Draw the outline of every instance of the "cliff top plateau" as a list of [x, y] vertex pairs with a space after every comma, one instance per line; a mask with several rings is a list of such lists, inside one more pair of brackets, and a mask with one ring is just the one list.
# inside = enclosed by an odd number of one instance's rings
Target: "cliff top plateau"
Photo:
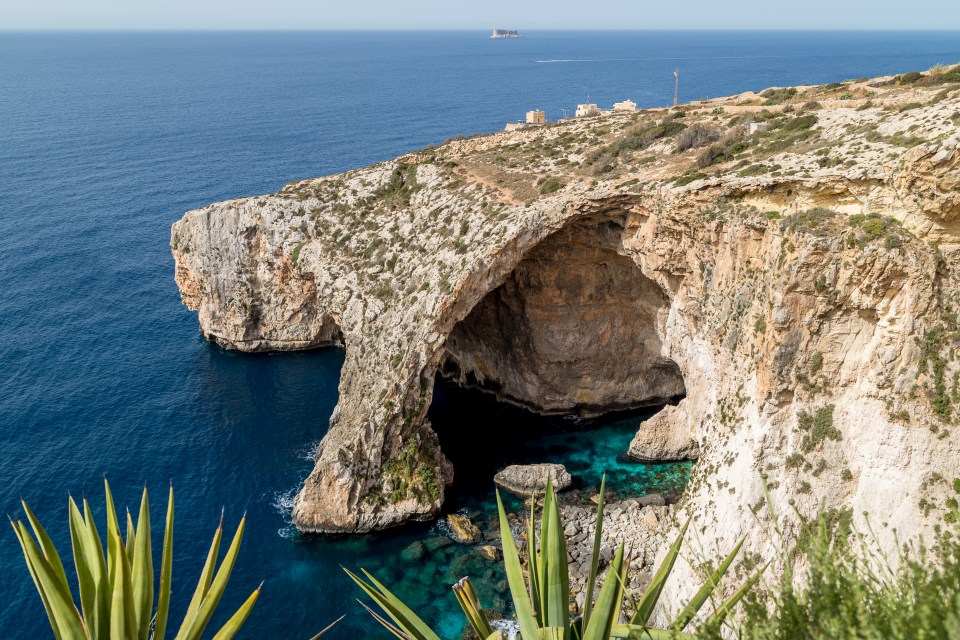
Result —
[[788, 533], [797, 529], [793, 510], [813, 516], [821, 504], [838, 512], [869, 513], [882, 544], [893, 547], [896, 536], [931, 534], [950, 514], [944, 502], [960, 469], [956, 422], [960, 407], [960, 378], [957, 280], [960, 273], [960, 67], [824, 85], [781, 88], [665, 108], [602, 115], [529, 129], [458, 139], [343, 174], [289, 183], [276, 194], [226, 201], [189, 212], [173, 226], [171, 242], [182, 301], [198, 313], [201, 330], [210, 341], [240, 351], [299, 350], [335, 345], [346, 348], [338, 404], [294, 508], [294, 521], [305, 532], [364, 532], [437, 515], [454, 472], [426, 418], [437, 372], [539, 412], [594, 414], [682, 399], [643, 424], [630, 450], [639, 459], [700, 457], [678, 510], [694, 516], [705, 548], [730, 548], [738, 535], [747, 534], [747, 557], [770, 555], [763, 481]]

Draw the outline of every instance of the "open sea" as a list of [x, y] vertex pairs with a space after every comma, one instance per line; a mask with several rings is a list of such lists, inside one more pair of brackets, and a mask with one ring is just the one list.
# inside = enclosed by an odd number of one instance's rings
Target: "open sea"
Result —
[[[307, 638], [344, 612], [349, 615], [327, 639], [383, 637], [353, 600], [359, 595], [339, 566], [373, 569], [452, 640], [463, 627], [448, 585], [466, 573], [478, 580], [485, 605], [504, 605], [500, 568], [479, 558], [475, 550], [448, 544], [440, 524], [417, 525], [370, 536], [335, 538], [301, 537], [289, 523], [289, 507], [335, 405], [342, 354], [334, 350], [298, 354], [240, 355], [204, 343], [194, 315], [180, 305], [168, 243], [170, 225], [187, 210], [218, 200], [275, 191], [288, 181], [339, 172], [461, 135], [494, 131], [539, 106], [553, 120], [588, 99], [604, 107], [629, 97], [645, 108], [672, 102], [674, 68], [681, 70], [681, 102], [786, 84], [819, 83], [925, 69], [937, 63], [960, 63], [960, 32], [531, 32], [520, 40], [492, 40], [480, 30], [449, 32], [0, 32], [0, 509], [17, 517], [23, 495], [68, 554], [66, 496], [88, 496], [102, 515], [102, 477], [109, 476], [119, 504], [135, 506], [144, 482], [152, 489], [154, 522], [162, 522], [166, 488], [172, 480], [177, 496], [173, 621], [184, 611], [222, 507], [231, 530], [245, 511], [249, 529], [221, 611], [220, 622], [263, 580], [265, 587], [242, 638]], [[606, 470], [611, 488], [624, 495], [683, 489], [689, 465], [640, 465], [620, 457], [644, 412], [585, 423], [563, 418], [541, 419], [442, 383], [431, 410], [442, 444], [458, 468], [447, 509], [465, 511], [483, 525], [491, 518], [492, 472], [510, 462], [565, 461], [581, 491], [589, 492]], [[12, 531], [0, 532], [0, 639], [17, 640], [52, 637]]]

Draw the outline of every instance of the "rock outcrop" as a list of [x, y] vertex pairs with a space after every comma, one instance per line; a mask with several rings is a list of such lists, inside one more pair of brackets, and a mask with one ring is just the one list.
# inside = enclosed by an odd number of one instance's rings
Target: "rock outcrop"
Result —
[[538, 495], [542, 496], [550, 482], [555, 491], [562, 491], [570, 487], [572, 483], [572, 477], [562, 464], [544, 463], [543, 464], [511, 465], [498, 472], [494, 478], [495, 484], [517, 495], [525, 497]]
[[684, 407], [668, 406], [643, 423], [631, 443], [627, 453], [632, 458], [639, 461], [652, 462], [695, 460], [699, 457], [699, 444], [696, 439], [696, 426], [689, 422], [685, 404]]
[[447, 519], [451, 532], [451, 537], [456, 541], [462, 544], [472, 544], [476, 542], [480, 539], [481, 533], [477, 526], [472, 523], [466, 516], [458, 514], [449, 514]]
[[[342, 346], [345, 350], [339, 402], [292, 513], [301, 530], [324, 532], [367, 531], [436, 516], [453, 473], [426, 418], [436, 371], [538, 411], [595, 413], [684, 397], [640, 433], [632, 448], [641, 457], [700, 457], [678, 511], [696, 516], [704, 548], [727, 548], [747, 533], [746, 554], [774, 555], [765, 525], [763, 478], [787, 536], [797, 529], [792, 507], [809, 516], [820, 506], [870, 515], [882, 544], [933, 530], [944, 514], [943, 487], [960, 473], [955, 422], [960, 406], [958, 345], [958, 206], [960, 88], [931, 75], [778, 90], [631, 114], [619, 114], [451, 142], [348, 173], [288, 184], [277, 194], [234, 200], [191, 211], [173, 226], [171, 243], [183, 302], [197, 311], [204, 336], [228, 348], [253, 351]], [[696, 123], [711, 135], [680, 135]], [[769, 128], [750, 133], [750, 121], [764, 121]]]

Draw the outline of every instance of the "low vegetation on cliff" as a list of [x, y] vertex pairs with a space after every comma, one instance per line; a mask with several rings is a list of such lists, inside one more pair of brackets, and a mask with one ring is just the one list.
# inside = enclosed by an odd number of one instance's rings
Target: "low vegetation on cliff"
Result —
[[[217, 204], [190, 212], [174, 226], [171, 241], [183, 301], [198, 312], [203, 333], [218, 344], [248, 351], [346, 346], [339, 401], [311, 473], [295, 502], [293, 520], [304, 531], [365, 532], [437, 515], [453, 473], [427, 418], [436, 372], [450, 362], [458, 375], [510, 401], [542, 411], [619, 409], [660, 396], [631, 388], [600, 396], [618, 383], [670, 375], [683, 399], [657, 416], [662, 441], [700, 455], [678, 509], [698, 523], [698, 535], [719, 549], [766, 525], [762, 476], [778, 512], [791, 514], [791, 501], [808, 517], [822, 507], [854, 514], [874, 513], [881, 547], [893, 551], [907, 538], [933, 534], [958, 517], [948, 481], [960, 474], [956, 423], [960, 410], [960, 195], [960, 72], [955, 66], [914, 74], [766, 90], [671, 107], [607, 115], [449, 141], [370, 167], [286, 185], [279, 193]], [[574, 362], [579, 376], [546, 376], [541, 364]], [[747, 557], [771, 551], [748, 536]], [[802, 522], [790, 515], [789, 534], [800, 535]], [[617, 338], [597, 347], [602, 331]], [[554, 384], [549, 406], [542, 389]]]

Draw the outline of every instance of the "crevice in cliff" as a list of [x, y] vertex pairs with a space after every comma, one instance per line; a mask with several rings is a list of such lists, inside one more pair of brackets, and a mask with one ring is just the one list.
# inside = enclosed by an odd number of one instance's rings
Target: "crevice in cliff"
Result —
[[544, 414], [576, 414], [587, 416], [668, 403], [685, 395], [683, 376], [676, 362], [661, 355], [662, 341], [657, 327], [670, 304], [667, 296], [622, 249], [622, 228], [616, 222], [592, 220], [571, 225], [547, 237], [528, 252], [500, 286], [488, 293], [450, 333], [439, 372], [461, 385], [492, 393], [500, 400]]

